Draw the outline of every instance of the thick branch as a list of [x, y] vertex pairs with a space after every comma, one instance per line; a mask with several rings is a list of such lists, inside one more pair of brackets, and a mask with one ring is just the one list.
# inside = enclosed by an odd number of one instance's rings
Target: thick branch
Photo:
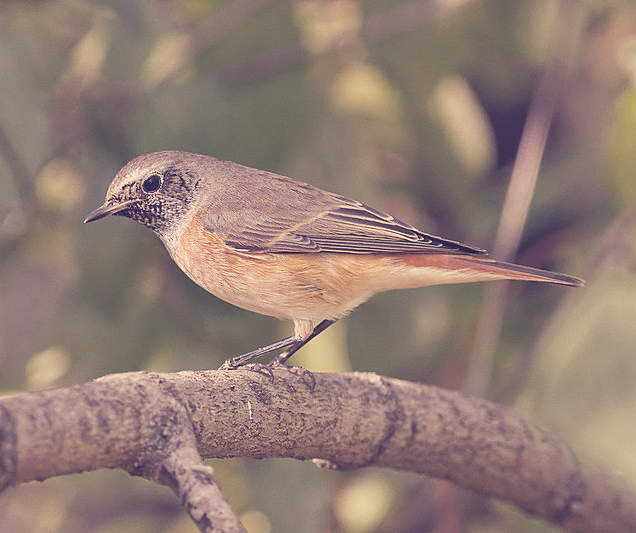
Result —
[[[315, 458], [343, 470], [374, 465], [413, 471], [451, 480], [466, 488], [513, 503], [524, 510], [571, 531], [636, 531], [636, 497], [619, 483], [591, 467], [581, 464], [565, 443], [502, 406], [433, 387], [365, 374], [312, 374], [280, 368], [271, 375], [243, 369], [232, 371], [183, 372], [176, 374], [133, 373], [109, 376], [84, 385], [26, 394], [0, 400], [0, 488], [26, 481], [97, 468], [118, 468], [173, 487], [204, 532], [201, 520], [221, 520], [228, 511], [223, 502], [208, 496], [216, 491], [209, 469], [203, 467], [194, 449], [204, 458], [229, 456]], [[212, 498], [215, 504], [203, 511], [201, 505]], [[208, 516], [218, 508], [217, 517]]]

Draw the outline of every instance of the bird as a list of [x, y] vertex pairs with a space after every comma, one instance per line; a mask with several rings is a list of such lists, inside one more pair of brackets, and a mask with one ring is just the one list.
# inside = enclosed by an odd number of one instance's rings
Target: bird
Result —
[[485, 250], [426, 233], [384, 212], [357, 201], [284, 176], [204, 155], [180, 151], [160, 151], [139, 156], [127, 163], [116, 175], [108, 188], [104, 204], [85, 217], [85, 224], [112, 215], [130, 218], [149, 228], [160, 238], [172, 259], [194, 282], [215, 296], [241, 308], [293, 322], [295, 332], [289, 337], [227, 360], [220, 368], [233, 369], [261, 355], [285, 348], [269, 365], [281, 365], [303, 345], [378, 292], [435, 285], [500, 280], [536, 281], [577, 287], [585, 285], [583, 280], [568, 275], [500, 261], [489, 257]]

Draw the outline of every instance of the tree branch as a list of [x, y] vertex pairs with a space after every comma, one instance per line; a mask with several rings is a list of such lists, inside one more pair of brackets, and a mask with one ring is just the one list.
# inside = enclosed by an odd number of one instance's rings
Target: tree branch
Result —
[[308, 459], [340, 469], [351, 469], [374, 465], [412, 471], [450, 480], [461, 486], [509, 502], [568, 531], [636, 531], [636, 496], [616, 480], [581, 462], [562, 440], [501, 406], [434, 387], [359, 373], [315, 374], [281, 367], [270, 375], [249, 370], [190, 372], [171, 374], [135, 373], [112, 375], [83, 385], [24, 394], [0, 400], [0, 490], [20, 482], [100, 468], [121, 468], [135, 475], [172, 487], [202, 531], [243, 531], [213, 480], [211, 469], [202, 464], [201, 457], [284, 457]]

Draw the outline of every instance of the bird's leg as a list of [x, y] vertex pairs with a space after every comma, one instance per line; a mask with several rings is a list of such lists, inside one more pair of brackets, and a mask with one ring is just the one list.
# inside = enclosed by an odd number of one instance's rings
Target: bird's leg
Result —
[[318, 324], [307, 338], [298, 340], [294, 342], [283, 352], [274, 359], [270, 364], [272, 366], [276, 366], [284, 364], [293, 354], [312, 339], [332, 325], [336, 320], [325, 319]]
[[294, 353], [308, 342], [335, 322], [335, 320], [329, 320], [325, 319], [317, 325], [305, 339], [299, 339], [294, 336], [291, 336], [271, 344], [226, 360], [219, 369], [224, 370], [236, 369], [241, 365], [248, 362], [257, 357], [271, 352], [281, 348], [290, 347], [280, 354], [277, 358], [272, 361], [271, 365], [280, 365], [285, 363]]
[[219, 369], [222, 370], [236, 369], [241, 365], [257, 357], [294, 344], [298, 340], [293, 336], [291, 336], [268, 345], [226, 360]]

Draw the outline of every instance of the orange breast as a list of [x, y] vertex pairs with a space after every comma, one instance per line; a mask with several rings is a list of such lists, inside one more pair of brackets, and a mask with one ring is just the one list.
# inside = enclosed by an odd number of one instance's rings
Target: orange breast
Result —
[[283, 319], [321, 320], [326, 318], [339, 319], [377, 292], [445, 283], [477, 281], [468, 264], [452, 265], [452, 256], [436, 254], [360, 254], [304, 253], [295, 254], [241, 253], [228, 248], [217, 235], [209, 231], [195, 218], [187, 226], [177, 244], [168, 248], [174, 260], [191, 279], [215, 296], [242, 308]]
[[174, 249], [169, 250], [176, 263], [195, 282], [214, 295], [230, 303], [249, 310], [283, 319], [321, 320], [325, 318], [338, 319], [377, 292], [394, 287], [387, 286], [387, 269], [394, 266], [394, 261], [386, 256], [311, 253], [297, 254], [240, 253], [228, 248], [217, 235], [207, 230], [195, 219], [189, 223]]

